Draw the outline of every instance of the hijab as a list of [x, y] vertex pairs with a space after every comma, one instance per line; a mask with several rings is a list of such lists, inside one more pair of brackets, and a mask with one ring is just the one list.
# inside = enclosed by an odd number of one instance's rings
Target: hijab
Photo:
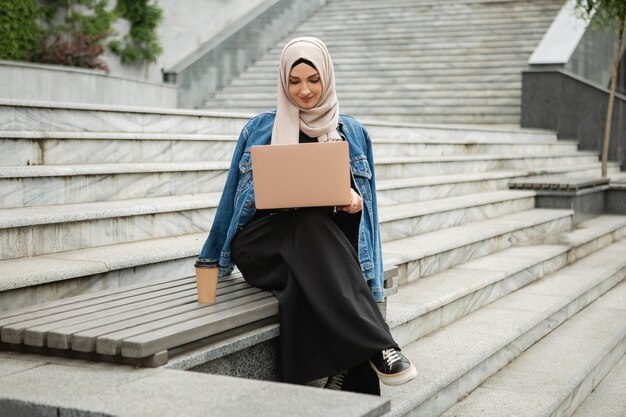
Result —
[[[271, 144], [291, 144], [299, 142], [299, 130], [310, 137], [316, 138], [321, 142], [342, 140], [337, 131], [339, 117], [338, 102], [336, 97], [333, 65], [328, 51], [324, 43], [319, 39], [312, 37], [300, 37], [292, 40], [285, 45], [281, 54], [278, 78], [277, 111], [272, 133]], [[294, 102], [289, 93], [289, 75], [294, 64], [301, 59], [306, 60], [313, 64], [319, 74], [323, 89], [319, 102], [312, 109], [302, 109]]]

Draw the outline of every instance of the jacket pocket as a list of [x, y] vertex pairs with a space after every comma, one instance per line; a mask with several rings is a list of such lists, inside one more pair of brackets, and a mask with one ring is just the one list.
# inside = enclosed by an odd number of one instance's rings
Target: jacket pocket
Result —
[[355, 176], [359, 176], [364, 177], [370, 181], [372, 174], [367, 158], [363, 155], [362, 155], [351, 161], [352, 172]]

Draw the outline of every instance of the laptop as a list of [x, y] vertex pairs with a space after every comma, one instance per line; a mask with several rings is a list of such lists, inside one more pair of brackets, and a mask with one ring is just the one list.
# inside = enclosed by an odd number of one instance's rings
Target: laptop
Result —
[[256, 206], [257, 209], [273, 209], [346, 205], [351, 202], [349, 152], [348, 143], [344, 141], [337, 142], [309, 143], [282, 145], [264, 145], [251, 147], [252, 168]]

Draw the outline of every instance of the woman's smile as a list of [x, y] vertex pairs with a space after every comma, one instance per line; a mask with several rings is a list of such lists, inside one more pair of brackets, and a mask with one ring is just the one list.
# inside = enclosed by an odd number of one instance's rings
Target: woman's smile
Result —
[[302, 63], [295, 66], [291, 71], [289, 75], [289, 85], [288, 90], [292, 99], [300, 108], [307, 109], [315, 107], [320, 101], [323, 90], [323, 88], [320, 76], [316, 69], [306, 64]]

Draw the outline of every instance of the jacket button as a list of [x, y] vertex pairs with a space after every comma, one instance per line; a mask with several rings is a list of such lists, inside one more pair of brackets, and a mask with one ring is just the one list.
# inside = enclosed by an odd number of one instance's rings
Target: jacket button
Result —
[[252, 202], [248, 201], [246, 205], [247, 205], [248, 208], [251, 208], [252, 206]]
[[247, 167], [248, 165], [248, 161], [244, 161], [243, 163], [243, 167]]

